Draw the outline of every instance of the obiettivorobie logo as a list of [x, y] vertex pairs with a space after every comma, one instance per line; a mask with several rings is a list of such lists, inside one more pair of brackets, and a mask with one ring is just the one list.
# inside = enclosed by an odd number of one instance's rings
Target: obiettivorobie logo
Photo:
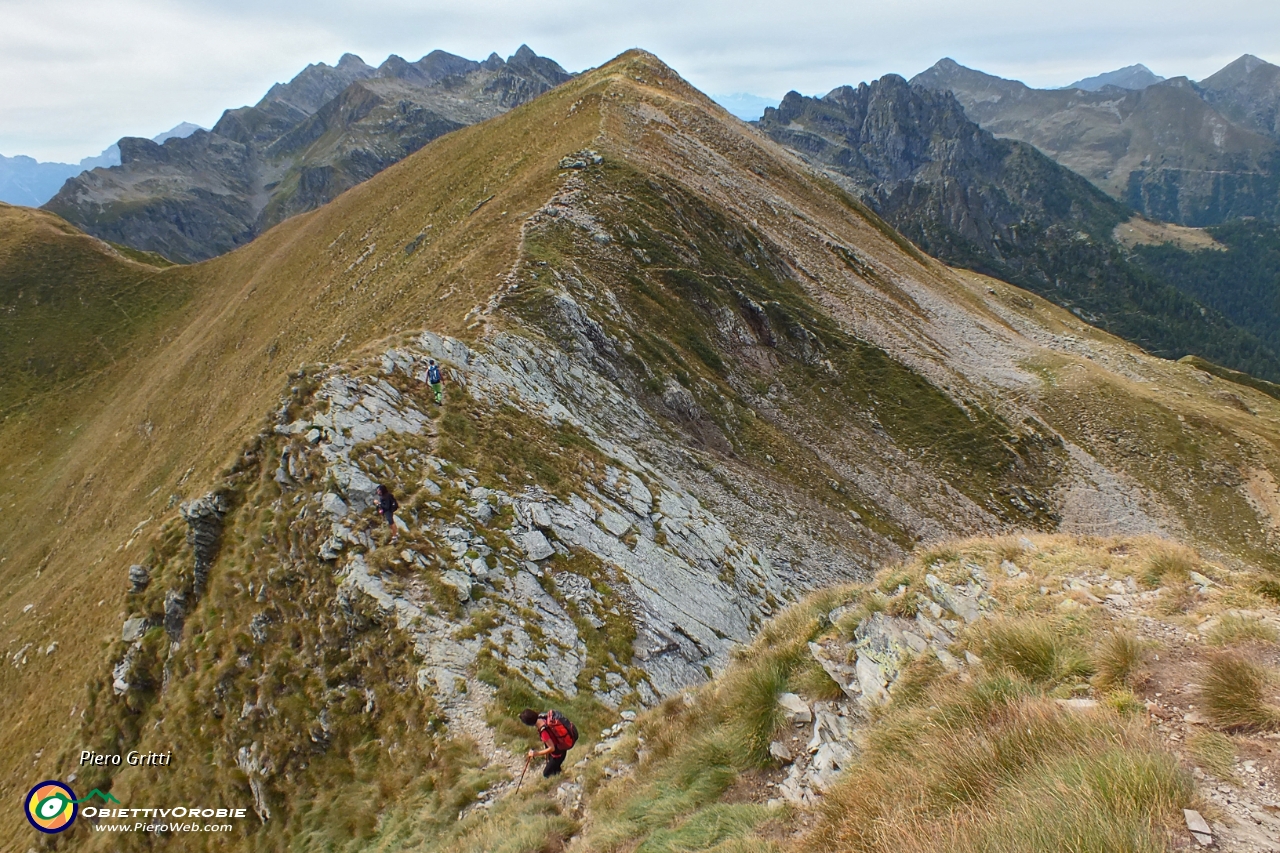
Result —
[[[206, 808], [197, 805], [164, 807], [123, 807], [117, 797], [95, 788], [87, 797], [77, 799], [69, 786], [56, 780], [48, 780], [35, 785], [26, 796], [24, 811], [32, 826], [43, 833], [56, 834], [68, 829], [79, 816], [91, 820], [93, 831], [162, 833], [183, 832], [231, 832], [235, 827], [230, 823], [174, 822], [174, 818], [197, 822], [200, 818], [226, 819], [244, 819], [247, 815], [246, 808]], [[81, 810], [80, 804], [88, 804], [96, 798], [102, 801], [101, 806], [87, 805]], [[136, 820], [132, 823], [104, 823], [103, 820]]]
[[106, 802], [120, 804], [113, 795], [95, 789], [85, 798], [77, 799], [70, 787], [56, 780], [48, 780], [34, 786], [28, 794], [25, 801], [25, 813], [28, 820], [37, 830], [49, 834], [55, 834], [63, 831], [73, 824], [79, 812], [79, 804], [91, 801], [95, 796]]

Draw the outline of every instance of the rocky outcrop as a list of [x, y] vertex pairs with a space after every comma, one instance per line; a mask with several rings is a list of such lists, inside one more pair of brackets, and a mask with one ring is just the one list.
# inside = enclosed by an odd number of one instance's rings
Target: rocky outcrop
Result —
[[[845, 694], [844, 700], [809, 703], [795, 694], [783, 693], [779, 698], [780, 711], [786, 723], [799, 730], [812, 723], [811, 736], [801, 749], [798, 731], [770, 745], [773, 760], [789, 766], [786, 777], [777, 787], [782, 799], [804, 806], [816, 805], [840, 772], [856, 759], [863, 746], [864, 732], [875, 709], [888, 703], [905, 669], [918, 658], [932, 658], [946, 670], [954, 671], [982, 664], [978, 656], [950, 648], [965, 624], [979, 620], [995, 609], [995, 601], [987, 594], [992, 583], [980, 566], [968, 565], [969, 581], [950, 584], [929, 573], [925, 580], [929, 595], [918, 594], [916, 616], [909, 618], [876, 612], [859, 619], [848, 641], [835, 634], [808, 645], [812, 656]], [[854, 610], [850, 605], [828, 613], [828, 622], [841, 625]]]
[[[494, 610], [495, 625], [469, 641], [449, 640], [449, 632], [413, 592], [391, 593], [362, 555], [374, 546], [368, 534], [348, 525], [347, 516], [371, 508], [375, 481], [351, 456], [357, 444], [379, 441], [388, 434], [420, 435], [429, 429], [429, 419], [387, 381], [334, 374], [316, 395], [326, 409], [275, 429], [280, 435], [303, 436], [316, 432], [316, 447], [329, 466], [324, 477], [340, 489], [317, 497], [331, 527], [319, 556], [342, 565], [344, 595], [366, 594], [413, 633], [425, 663], [419, 682], [449, 703], [457, 680], [466, 681], [481, 645], [544, 692], [574, 694], [587, 654], [566, 604], [593, 625], [604, 626], [606, 604], [587, 578], [560, 570], [551, 577], [541, 565], [558, 553], [585, 552], [617, 574], [612, 587], [636, 632], [633, 658], [599, 675], [591, 687], [603, 700], [615, 705], [634, 695], [646, 703], [705, 680], [708, 672], [722, 669], [734, 644], [746, 642], [767, 611], [766, 599], [786, 595], [766, 555], [734, 538], [721, 521], [678, 484], [635, 457], [629, 446], [606, 437], [607, 425], [634, 418], [628, 432], [655, 429], [647, 415], [610, 384], [577, 371], [558, 380], [535, 382], [527, 370], [546, 357], [515, 336], [501, 337], [484, 353], [426, 332], [415, 346], [389, 351], [382, 359], [383, 370], [419, 376], [429, 355], [455, 367], [453, 376], [478, 400], [516, 404], [539, 416], [576, 423], [621, 464], [604, 470], [600, 487], [559, 499], [535, 486], [509, 491], [468, 485], [469, 473], [436, 456], [422, 458], [434, 493], [441, 488], [432, 478], [464, 477], [451, 485], [465, 489], [469, 499], [454, 524], [435, 523], [422, 528], [448, 560], [431, 560], [415, 550], [404, 550], [401, 559], [437, 576], [469, 613], [479, 608], [478, 593]], [[497, 510], [508, 509], [515, 522], [502, 533], [520, 548], [517, 553], [491, 542]], [[631, 666], [644, 674], [640, 681], [627, 675]], [[530, 634], [529, 619], [533, 617], [538, 639]]]
[[128, 578], [130, 584], [130, 588], [129, 592], [136, 595], [142, 593], [148, 586], [151, 580], [149, 570], [145, 567], [141, 565], [133, 565], [129, 567]]
[[210, 493], [201, 498], [181, 505], [180, 514], [188, 526], [187, 541], [194, 554], [192, 593], [197, 600], [204, 595], [209, 570], [216, 558], [221, 541], [223, 519], [228, 509], [226, 497], [219, 493]]

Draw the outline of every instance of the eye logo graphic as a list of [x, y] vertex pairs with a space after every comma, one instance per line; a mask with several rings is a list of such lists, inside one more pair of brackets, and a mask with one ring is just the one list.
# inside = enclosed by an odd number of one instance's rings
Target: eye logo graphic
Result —
[[78, 805], [74, 794], [68, 786], [57, 781], [51, 780], [40, 783], [32, 788], [25, 799], [25, 813], [28, 820], [36, 829], [44, 833], [53, 834], [61, 832], [71, 826], [78, 813]]

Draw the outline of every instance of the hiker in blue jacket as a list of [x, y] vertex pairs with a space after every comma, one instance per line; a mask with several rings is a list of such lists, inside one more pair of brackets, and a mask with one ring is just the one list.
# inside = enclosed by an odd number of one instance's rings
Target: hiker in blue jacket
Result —
[[442, 374], [439, 366], [434, 359], [430, 359], [428, 368], [426, 374], [427, 381], [434, 394], [434, 400], [437, 405], [443, 405], [443, 393]]

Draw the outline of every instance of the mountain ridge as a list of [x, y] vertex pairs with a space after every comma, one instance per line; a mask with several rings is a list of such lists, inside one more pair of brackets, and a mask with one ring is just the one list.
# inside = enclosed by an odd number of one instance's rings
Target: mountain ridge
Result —
[[955, 95], [910, 84], [895, 74], [867, 84], [837, 88], [821, 99], [789, 93], [778, 108], [768, 108], [758, 127], [833, 177], [924, 250], [945, 261], [1022, 285], [1161, 356], [1178, 358], [1190, 352], [1280, 379], [1280, 359], [1271, 345], [1129, 261], [1112, 232], [1133, 212], [1025, 142], [997, 138], [969, 120]]
[[1184, 77], [1175, 77], [1136, 91], [1038, 90], [961, 66], [953, 60], [943, 59], [911, 80], [932, 89], [947, 89], [957, 95], [970, 118], [997, 135], [1026, 141], [1149, 217], [1198, 227], [1249, 214], [1275, 220], [1280, 214], [1275, 202], [1280, 179], [1277, 140], [1222, 116], [1200, 88]]
[[[233, 848], [405, 846], [485, 845], [484, 814], [529, 803], [531, 849], [576, 833], [571, 800], [509, 798], [527, 737], [510, 715], [521, 707], [563, 707], [583, 725], [585, 748], [628, 707], [675, 710], [786, 602], [954, 535], [1058, 528], [1093, 536], [1164, 531], [1211, 543], [1236, 561], [1274, 560], [1268, 503], [1251, 504], [1251, 483], [1276, 471], [1280, 403], [1262, 393], [1142, 353], [1019, 288], [927, 258], [861, 203], [765, 136], [731, 118], [652, 55], [634, 50], [519, 107], [442, 137], [315, 210], [287, 219], [225, 257], [157, 272], [157, 286], [190, 289], [154, 352], [114, 366], [66, 411], [1, 421], [0, 616], [12, 629], [14, 651], [0, 670], [0, 786], [20, 797], [29, 776], [65, 778], [80, 752], [172, 747], [174, 766], [83, 770], [76, 782], [144, 808], [158, 790], [187, 803], [200, 796], [250, 811]], [[370, 511], [374, 482], [388, 482], [401, 498], [402, 533], [393, 547]], [[445, 364], [447, 401], [437, 410], [419, 376], [428, 356]], [[121, 841], [78, 824], [68, 837], [90, 849], [116, 849]], [[30, 832], [13, 809], [0, 815], [5, 831]], [[195, 834], [163, 842], [198, 849]], [[140, 832], [123, 849], [146, 848]]]
[[[11, 158], [0, 155], [0, 202], [35, 207], [41, 206], [54, 196], [65, 181], [87, 170], [100, 167], [107, 168], [120, 163], [119, 147], [114, 143], [98, 155], [82, 158], [78, 164], [39, 162], [22, 154]], [[159, 134], [151, 141], [160, 142], [173, 137], [184, 137], [201, 128], [189, 122], [182, 122], [169, 130]]]
[[482, 64], [436, 50], [413, 64], [393, 55], [375, 70], [350, 53], [335, 66], [311, 64], [288, 83], [278, 83], [254, 106], [227, 110], [211, 130], [155, 147], [134, 139], [126, 139], [119, 168], [92, 171], [74, 179], [44, 206], [100, 237], [183, 261], [203, 260], [233, 249], [284, 218], [320, 205], [442, 134], [500, 113], [570, 78], [566, 71], [523, 46], [506, 61], [493, 55]]

